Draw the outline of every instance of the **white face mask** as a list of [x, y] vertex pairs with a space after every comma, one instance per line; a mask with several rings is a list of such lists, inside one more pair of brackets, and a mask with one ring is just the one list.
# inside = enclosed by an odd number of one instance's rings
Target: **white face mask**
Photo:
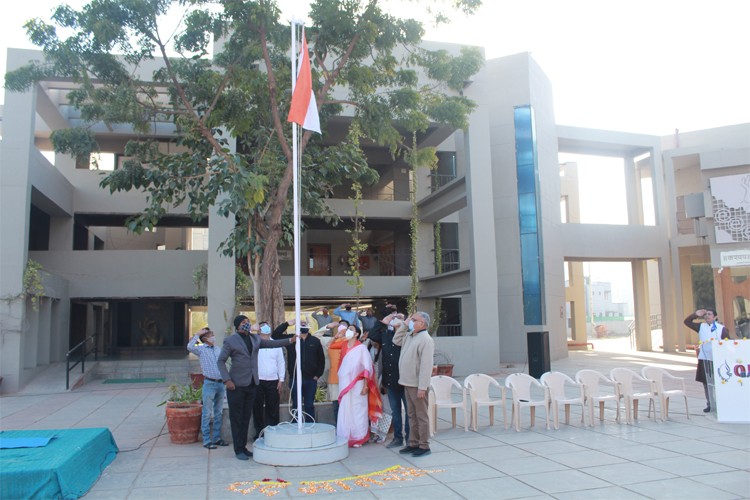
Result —
[[345, 334], [345, 338], [348, 340], [352, 339], [355, 335], [355, 332], [347, 329]]
[[413, 331], [414, 329], [414, 324], [413, 320], [410, 320], [408, 324], [409, 331]]

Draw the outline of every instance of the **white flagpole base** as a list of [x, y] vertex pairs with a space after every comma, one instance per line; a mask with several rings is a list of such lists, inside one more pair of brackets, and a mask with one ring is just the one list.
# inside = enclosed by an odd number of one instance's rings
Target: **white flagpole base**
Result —
[[326, 464], [342, 460], [348, 457], [349, 452], [348, 439], [336, 436], [336, 427], [329, 424], [313, 423], [304, 423], [300, 430], [297, 423], [287, 423], [266, 427], [262, 437], [255, 441], [253, 445], [253, 458], [255, 462], [267, 465], [280, 466], [304, 466]]

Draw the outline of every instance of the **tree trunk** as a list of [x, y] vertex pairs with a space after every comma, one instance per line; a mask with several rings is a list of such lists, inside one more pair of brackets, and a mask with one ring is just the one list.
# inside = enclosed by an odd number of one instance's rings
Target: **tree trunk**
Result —
[[274, 328], [284, 321], [284, 299], [282, 285], [282, 276], [279, 268], [278, 249], [278, 244], [281, 234], [281, 230], [270, 230], [263, 253], [260, 269], [258, 288], [259, 292], [255, 306], [257, 321], [269, 321]]

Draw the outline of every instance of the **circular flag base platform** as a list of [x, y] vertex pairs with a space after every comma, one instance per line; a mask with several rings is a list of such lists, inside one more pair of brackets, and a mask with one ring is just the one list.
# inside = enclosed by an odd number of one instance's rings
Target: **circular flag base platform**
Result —
[[319, 423], [304, 423], [300, 430], [297, 423], [286, 422], [275, 426], [270, 426], [265, 428], [262, 436], [253, 443], [253, 461], [266, 465], [281, 466], [302, 466], [326, 464], [342, 460], [348, 457], [348, 440], [337, 436], [335, 426]]

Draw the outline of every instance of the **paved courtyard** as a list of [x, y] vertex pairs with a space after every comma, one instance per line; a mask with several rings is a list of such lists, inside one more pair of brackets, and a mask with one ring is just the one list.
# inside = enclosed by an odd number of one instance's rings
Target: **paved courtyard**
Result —
[[[350, 450], [349, 458], [338, 463], [302, 468], [274, 467], [236, 460], [230, 446], [209, 451], [199, 444], [172, 445], [167, 434], [163, 407], [156, 406], [164, 397], [165, 383], [104, 384], [95, 380], [69, 394], [51, 385], [46, 391], [37, 384], [20, 394], [0, 397], [0, 429], [43, 429], [109, 427], [121, 451], [84, 498], [91, 499], [169, 499], [265, 497], [277, 491], [276, 497], [416, 498], [487, 499], [513, 498], [604, 499], [636, 498], [723, 499], [750, 498], [750, 425], [717, 423], [715, 414], [704, 414], [703, 388], [694, 381], [695, 354], [613, 352], [624, 346], [597, 342], [596, 351], [571, 351], [569, 358], [552, 362], [552, 369], [572, 375], [583, 367], [608, 373], [612, 367], [627, 367], [638, 370], [647, 363], [660, 366], [688, 380], [689, 420], [681, 400], [671, 402], [668, 422], [649, 420], [643, 407], [638, 421], [632, 425], [615, 422], [614, 406], [608, 403], [604, 422], [595, 421], [594, 427], [582, 427], [579, 408], [572, 407], [571, 425], [564, 425], [562, 411], [560, 429], [545, 429], [544, 411], [537, 411], [535, 427], [529, 428], [529, 410], [522, 410], [521, 432], [504, 428], [499, 410], [494, 427], [489, 425], [487, 408], [480, 411], [478, 432], [464, 432], [461, 411], [457, 428], [451, 429], [450, 410], [441, 410], [430, 457], [410, 458], [376, 443]], [[287, 480], [286, 487], [265, 491], [251, 490], [254, 481], [266, 478]], [[527, 366], [514, 365], [492, 375], [502, 383], [507, 374], [527, 371]], [[306, 485], [301, 482], [331, 480], [328, 492], [320, 485]]]

